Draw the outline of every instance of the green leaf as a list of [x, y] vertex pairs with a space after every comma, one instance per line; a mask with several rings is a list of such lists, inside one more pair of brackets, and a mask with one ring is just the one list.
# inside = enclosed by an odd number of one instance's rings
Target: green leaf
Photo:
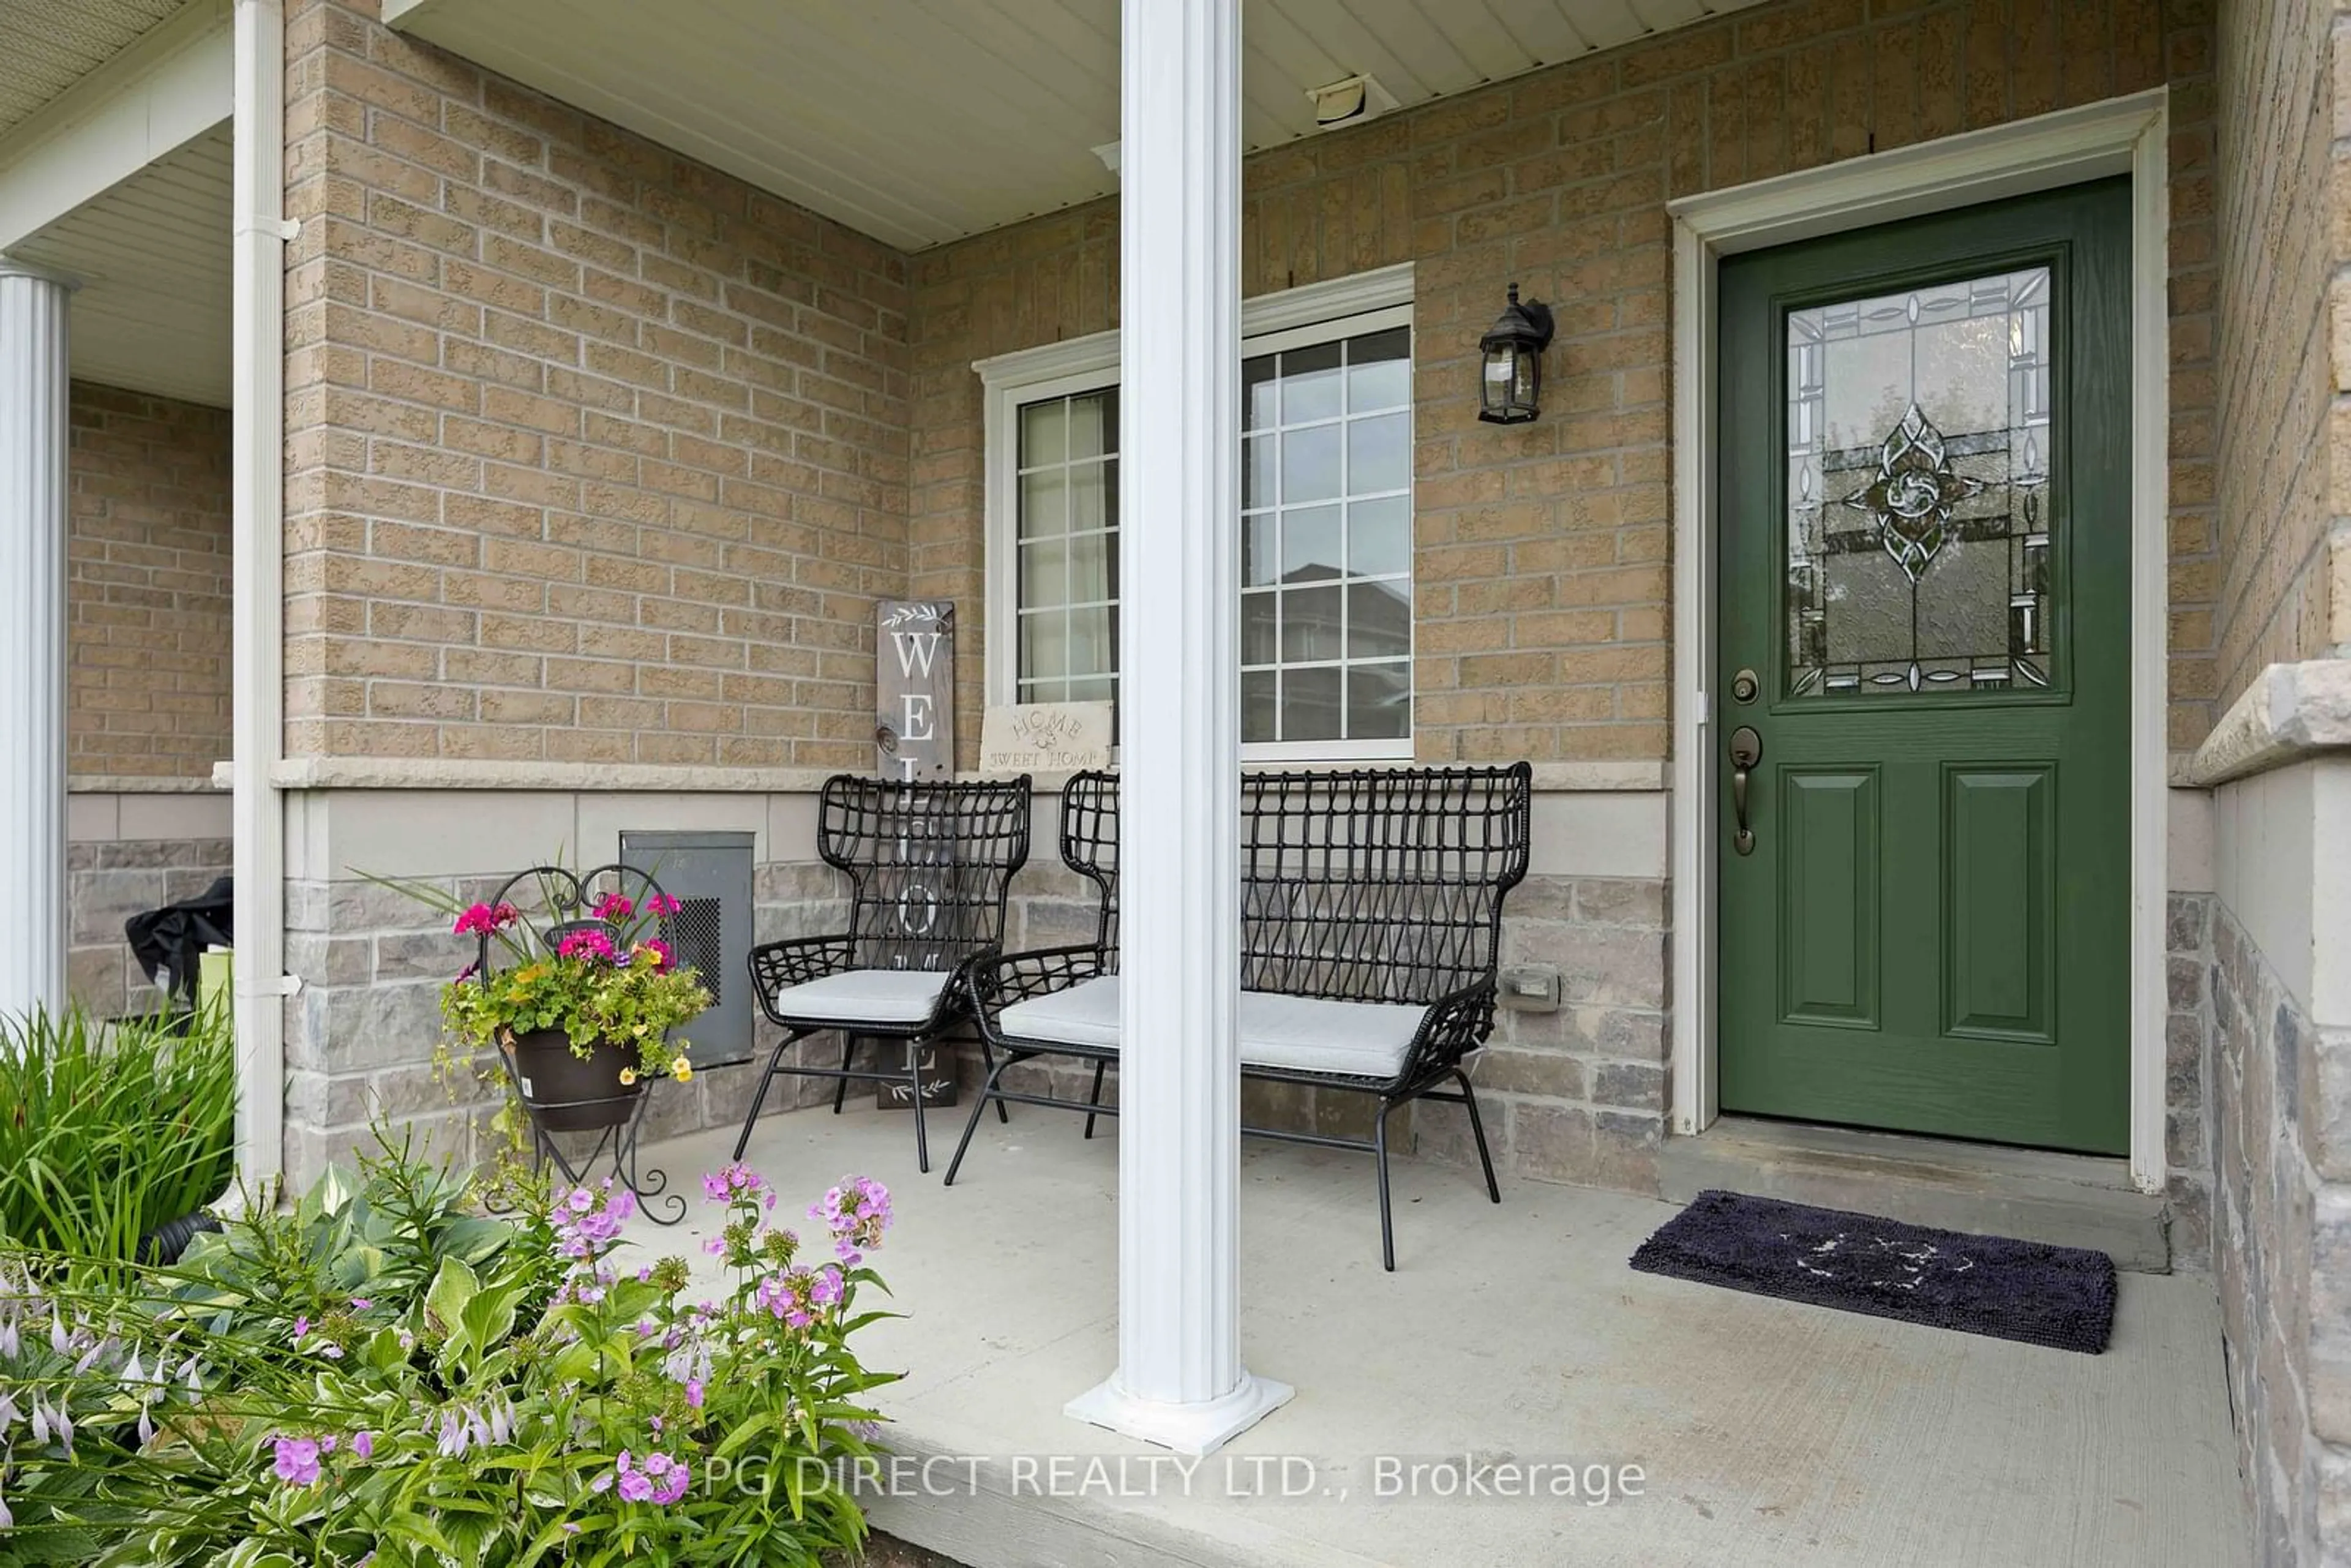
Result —
[[426, 1328], [438, 1336], [450, 1336], [461, 1331], [465, 1309], [480, 1290], [480, 1282], [473, 1269], [459, 1257], [444, 1257], [424, 1298]]
[[[486, 1351], [503, 1344], [512, 1332], [516, 1317], [517, 1291], [509, 1287], [480, 1292], [463, 1307], [462, 1321], [465, 1339], [476, 1349]], [[461, 1260], [452, 1258], [445, 1261], [459, 1268], [465, 1267]]]

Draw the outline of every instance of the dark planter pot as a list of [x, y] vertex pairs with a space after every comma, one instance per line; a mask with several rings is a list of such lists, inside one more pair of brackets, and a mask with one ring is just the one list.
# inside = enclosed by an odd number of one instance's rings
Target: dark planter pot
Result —
[[143, 1264], [169, 1266], [176, 1263], [199, 1233], [219, 1233], [224, 1229], [221, 1221], [210, 1215], [200, 1211], [170, 1221], [141, 1237], [136, 1248], [137, 1260]]
[[563, 1030], [545, 1030], [517, 1034], [507, 1052], [523, 1103], [542, 1128], [551, 1132], [596, 1131], [623, 1124], [632, 1115], [644, 1087], [643, 1079], [623, 1085], [619, 1075], [639, 1060], [635, 1051], [601, 1041], [585, 1060], [575, 1054]]

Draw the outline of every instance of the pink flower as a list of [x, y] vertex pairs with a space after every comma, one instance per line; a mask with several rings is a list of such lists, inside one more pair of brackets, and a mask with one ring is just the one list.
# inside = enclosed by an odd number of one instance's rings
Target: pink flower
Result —
[[609, 922], [624, 921], [633, 916], [636, 910], [632, 901], [617, 891], [603, 895], [593, 907], [591, 913], [595, 918]]
[[657, 973], [668, 973], [676, 967], [676, 960], [674, 949], [667, 944], [658, 939], [649, 939], [641, 945], [643, 950], [652, 953], [654, 957], [654, 967]]
[[362, 1462], [371, 1459], [373, 1449], [373, 1440], [371, 1432], [362, 1429], [354, 1434], [350, 1443], [350, 1451], [355, 1458]]
[[319, 1446], [317, 1441], [279, 1437], [274, 1442], [274, 1472], [278, 1480], [288, 1485], [308, 1486], [317, 1482], [320, 1478]]
[[590, 959], [609, 963], [617, 962], [618, 954], [610, 936], [601, 931], [584, 931], [565, 936], [558, 946], [559, 957]]
[[657, 917], [667, 917], [676, 915], [682, 907], [678, 900], [664, 894], [655, 893], [648, 896], [645, 905], [646, 914]]

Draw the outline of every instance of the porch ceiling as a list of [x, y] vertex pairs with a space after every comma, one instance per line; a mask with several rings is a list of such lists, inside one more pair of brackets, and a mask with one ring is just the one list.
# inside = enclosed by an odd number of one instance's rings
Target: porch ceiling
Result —
[[231, 402], [232, 328], [232, 128], [223, 125], [182, 147], [18, 244], [8, 254], [66, 273], [81, 285], [73, 298], [69, 332], [72, 372], [76, 378], [217, 406]]
[[[1118, 0], [862, 0], [862, 5], [776, 5], [726, 0], [384, 0], [386, 22], [902, 248], [920, 249], [1112, 193], [1117, 182], [1090, 149], [1119, 137]], [[1255, 151], [1314, 132], [1310, 89], [1363, 72], [1374, 76], [1405, 108], [1758, 3], [1754, 0], [1249, 0], [1244, 16], [1244, 145]]]
[[1, 133], [18, 124], [183, 6], [184, 0], [0, 0], [0, 130]]

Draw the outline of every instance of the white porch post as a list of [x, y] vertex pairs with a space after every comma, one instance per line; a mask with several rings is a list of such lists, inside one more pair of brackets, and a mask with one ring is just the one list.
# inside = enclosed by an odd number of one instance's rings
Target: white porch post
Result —
[[69, 283], [0, 256], [0, 887], [21, 914], [0, 942], [0, 1015], [25, 1015], [37, 1008], [59, 1009], [66, 999], [66, 708]]
[[1238, 1251], [1238, 1060], [1235, 1014], [1238, 980], [1238, 465], [1239, 0], [1123, 0], [1122, 184], [1122, 1079], [1120, 1093], [1120, 1363], [1109, 1379], [1069, 1405], [1071, 1416], [1186, 1453], [1208, 1453], [1288, 1399], [1288, 1386], [1250, 1376], [1240, 1364]]

